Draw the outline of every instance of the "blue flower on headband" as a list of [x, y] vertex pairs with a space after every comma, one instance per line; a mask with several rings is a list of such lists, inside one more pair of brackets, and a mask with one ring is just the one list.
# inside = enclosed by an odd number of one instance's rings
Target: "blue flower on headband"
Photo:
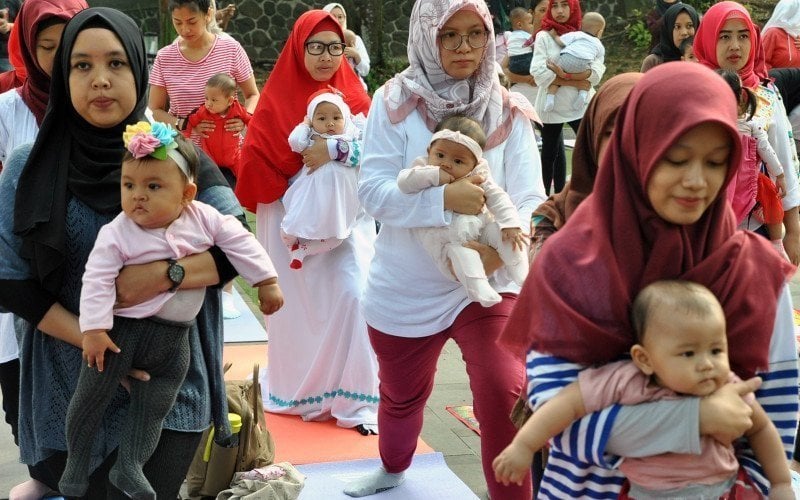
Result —
[[162, 145], [167, 146], [168, 149], [172, 149], [178, 147], [173, 138], [177, 135], [177, 132], [171, 127], [161, 122], [153, 122], [151, 125], [151, 132], [154, 137], [159, 140]]

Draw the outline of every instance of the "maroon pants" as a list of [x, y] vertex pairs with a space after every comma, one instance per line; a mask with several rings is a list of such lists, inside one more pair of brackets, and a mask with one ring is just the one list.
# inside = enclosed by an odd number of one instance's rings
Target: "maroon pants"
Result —
[[512, 440], [516, 431], [508, 416], [521, 390], [524, 377], [524, 361], [499, 346], [496, 342], [516, 301], [514, 295], [504, 295], [501, 303], [487, 309], [474, 302], [461, 312], [452, 326], [434, 335], [418, 338], [399, 337], [368, 327], [371, 342], [379, 363], [380, 399], [378, 415], [380, 453], [384, 468], [391, 473], [398, 473], [408, 469], [422, 428], [424, 406], [432, 391], [438, 358], [446, 340], [453, 338], [462, 352], [473, 397], [474, 412], [481, 428], [481, 459], [490, 497], [494, 500], [530, 499], [533, 492], [529, 475], [521, 487], [516, 485], [506, 487], [495, 481], [491, 465], [493, 460]]

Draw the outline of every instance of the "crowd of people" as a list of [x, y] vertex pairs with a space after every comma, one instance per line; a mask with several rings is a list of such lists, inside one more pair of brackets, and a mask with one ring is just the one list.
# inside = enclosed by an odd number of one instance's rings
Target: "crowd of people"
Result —
[[[243, 46], [219, 28], [237, 12], [233, 4], [219, 10], [211, 0], [168, 0], [177, 39], [160, 50], [149, 73], [141, 30], [125, 13], [75, 0], [25, 0], [11, 20], [0, 9], [0, 36], [8, 27], [10, 67], [0, 86], [0, 369], [3, 409], [30, 477], [10, 492], [12, 500], [32, 500], [59, 493], [80, 498], [176, 498], [204, 431], [213, 426], [218, 445], [232, 443], [222, 365], [223, 319], [232, 315], [226, 291], [238, 273], [255, 287], [269, 337], [269, 362], [261, 375], [266, 411], [328, 421], [366, 436], [377, 435], [381, 467], [346, 484], [344, 494], [360, 498], [401, 486], [413, 459], [441, 351], [451, 338], [463, 355], [480, 429], [481, 461], [489, 496], [494, 499], [655, 497], [794, 498], [791, 468], [798, 464], [798, 358], [789, 281], [800, 262], [800, 188], [796, 139], [800, 130], [800, 0], [780, 0], [762, 31], [739, 2], [722, 1], [701, 12], [679, 0], [657, 0], [647, 19], [654, 43], [639, 72], [605, 78], [604, 16], [583, 10], [580, 0], [416, 0], [409, 17], [408, 66], [369, 95], [365, 81], [371, 65], [363, 39], [348, 28], [346, 7], [334, 2], [300, 14], [261, 91]], [[569, 179], [563, 134], [565, 124], [577, 132]], [[244, 209], [255, 214], [255, 236], [250, 233]], [[526, 407], [527, 424], [510, 417]]]

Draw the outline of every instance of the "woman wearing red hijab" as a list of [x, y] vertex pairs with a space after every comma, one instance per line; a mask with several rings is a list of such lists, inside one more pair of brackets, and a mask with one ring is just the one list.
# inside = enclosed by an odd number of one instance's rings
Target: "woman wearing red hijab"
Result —
[[[759, 374], [764, 381], [756, 395], [769, 414], [789, 452], [794, 435], [798, 402], [796, 353], [791, 298], [786, 281], [795, 269], [774, 252], [763, 237], [737, 229], [725, 192], [741, 156], [734, 100], [720, 91], [721, 77], [700, 65], [671, 62], [657, 66], [641, 78], [620, 110], [592, 192], [567, 222], [541, 249], [501, 340], [519, 352], [528, 350], [529, 401], [534, 409], [574, 379], [583, 367], [607, 363], [625, 356], [635, 341], [628, 311], [633, 298], [646, 285], [662, 279], [682, 279], [703, 284], [719, 299], [726, 314], [730, 368], [744, 380]], [[647, 456], [665, 453], [698, 453], [701, 434], [729, 443], [750, 427], [750, 408], [739, 396], [758, 388], [758, 379], [723, 387], [711, 396], [609, 408], [582, 419], [553, 441], [540, 490], [555, 498], [600, 497], [622, 490], [624, 479], [614, 467], [620, 456]], [[768, 487], [750, 450], [738, 449], [741, 483], [766, 493]], [[654, 121], [653, 116], [670, 116], [667, 122]]]
[[294, 176], [299, 173], [304, 163], [312, 168], [336, 159], [356, 168], [360, 160], [360, 143], [319, 139], [301, 154], [291, 151], [288, 141], [289, 134], [305, 117], [309, 95], [331, 86], [341, 91], [353, 114], [368, 112], [370, 100], [357, 76], [343, 58], [344, 36], [340, 25], [330, 14], [321, 10], [311, 10], [299, 16], [265, 86], [245, 138], [236, 193], [243, 206], [256, 213], [257, 234], [276, 266], [286, 298], [285, 309], [267, 320], [270, 344], [266, 406], [272, 412], [298, 414], [308, 421], [335, 418], [339, 426], [356, 429], [363, 434], [377, 433], [377, 364], [369, 342], [360, 308], [360, 299], [375, 236], [375, 222], [361, 212], [351, 234], [337, 249], [307, 258], [301, 270], [289, 269], [290, 256], [280, 236], [280, 224], [285, 212], [280, 200]]
[[[797, 215], [800, 204], [800, 188], [797, 181], [797, 154], [794, 142], [791, 138], [791, 127], [779, 92], [769, 80], [765, 64], [765, 57], [758, 29], [753, 23], [747, 10], [740, 4], [730, 1], [723, 1], [709, 8], [695, 34], [694, 51], [699, 62], [712, 69], [728, 69], [738, 73], [744, 85], [749, 88], [757, 95], [759, 102], [754, 121], [767, 131], [770, 143], [786, 172], [787, 194], [783, 199], [785, 235], [783, 241], [786, 252], [793, 264], [800, 265], [800, 220]], [[741, 225], [746, 229], [759, 230], [763, 224], [756, 218], [749, 215]]]
[[[541, 157], [544, 186], [547, 194], [551, 194], [551, 181], [553, 194], [559, 192], [564, 188], [566, 173], [566, 160], [562, 133], [565, 122], [576, 132], [588, 104], [579, 97], [578, 90], [588, 90], [590, 98], [594, 92], [593, 87], [599, 83], [605, 71], [605, 66], [600, 60], [592, 62], [589, 70], [574, 74], [565, 74], [567, 79], [558, 77], [548, 62], [557, 58], [561, 48], [549, 33], [551, 29], [556, 31], [558, 35], [579, 30], [582, 16], [579, 0], [550, 0], [548, 10], [542, 22], [541, 31], [536, 35], [533, 59], [531, 63], [531, 73], [539, 90], [535, 103], [536, 110], [543, 124]], [[554, 107], [549, 111], [545, 110], [547, 88], [554, 83], [562, 87], [556, 95]]]

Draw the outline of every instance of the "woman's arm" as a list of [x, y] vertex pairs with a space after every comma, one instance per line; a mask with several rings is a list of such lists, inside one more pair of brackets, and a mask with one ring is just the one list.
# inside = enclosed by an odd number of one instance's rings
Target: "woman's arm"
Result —
[[355, 47], [357, 54], [360, 58], [356, 62], [355, 71], [362, 77], [366, 77], [370, 70], [370, 59], [365, 45], [362, 39], [359, 35], [356, 35], [356, 42]]
[[558, 48], [554, 41], [548, 32], [540, 31], [536, 36], [530, 69], [530, 73], [534, 78], [538, 86], [545, 88], [551, 85], [555, 80], [557, 75], [548, 67], [548, 60], [558, 55]]
[[529, 74], [527, 75], [523, 75], [512, 73], [509, 69], [509, 57], [505, 56], [501, 63], [501, 67], [505, 76], [511, 83], [516, 84], [527, 84], [532, 86], [536, 86], [536, 82], [533, 76]]
[[177, 116], [171, 115], [167, 110], [168, 95], [165, 87], [150, 85], [149, 91], [148, 108], [152, 111], [154, 120], [172, 125], [176, 125]]
[[256, 83], [255, 76], [251, 75], [247, 80], [238, 83], [239, 87], [242, 91], [244, 102], [244, 106], [247, 111], [252, 114], [255, 110], [260, 96]]
[[[393, 124], [389, 120], [383, 100], [383, 89], [379, 89], [374, 96], [366, 125], [363, 160], [361, 166], [358, 191], [360, 200], [367, 213], [383, 223], [403, 228], [447, 226], [450, 222], [453, 213], [446, 208], [445, 193], [447, 189], [448, 206], [461, 210], [457, 203], [468, 199], [467, 205], [478, 199], [477, 205], [482, 206], [482, 189], [472, 183], [483, 179], [469, 178], [444, 186], [430, 188], [414, 194], [404, 194], [397, 187], [397, 175], [414, 158], [405, 158], [410, 139], [427, 142], [431, 135], [419, 119], [419, 130], [412, 133], [405, 129], [410, 126], [408, 122], [418, 117], [413, 113], [401, 123]], [[412, 151], [410, 155], [425, 153], [421, 147], [418, 152]]]

